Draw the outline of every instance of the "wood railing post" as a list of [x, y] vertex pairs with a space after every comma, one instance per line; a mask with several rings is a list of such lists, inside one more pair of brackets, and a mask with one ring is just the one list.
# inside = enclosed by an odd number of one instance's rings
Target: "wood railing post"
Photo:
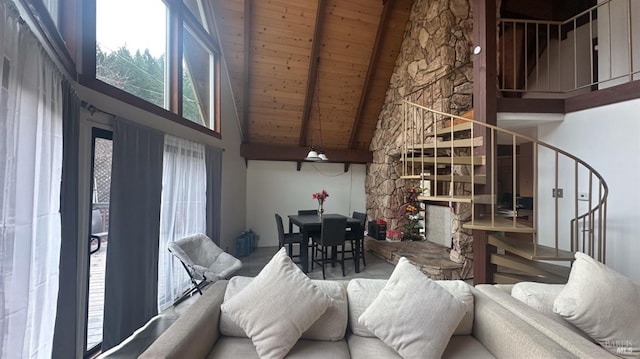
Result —
[[496, 271], [496, 266], [491, 263], [491, 254], [496, 253], [496, 248], [488, 244], [488, 231], [474, 230], [474, 239], [473, 243], [474, 263], [473, 273], [474, 279], [474, 285], [481, 284], [492, 283], [494, 282], [493, 277]]
[[[472, 2], [474, 18], [473, 26], [473, 81], [474, 120], [493, 125], [497, 124], [497, 9], [496, 0], [478, 0]], [[491, 250], [488, 248], [486, 231], [473, 230], [474, 241], [473, 245], [474, 259], [474, 283], [493, 283], [493, 276], [489, 259]], [[487, 159], [485, 168], [479, 168], [478, 173], [485, 173], [488, 179], [493, 178], [495, 172], [489, 156], [495, 149], [495, 144], [488, 146], [485, 140], [482, 145], [474, 150], [475, 155], [485, 155]], [[478, 185], [474, 191], [474, 195], [486, 195], [492, 193], [490, 185]], [[481, 135], [487, 140], [491, 135], [491, 130], [476, 125], [474, 133]], [[472, 205], [476, 206], [474, 213], [483, 213], [481, 206], [474, 203], [472, 197]]]

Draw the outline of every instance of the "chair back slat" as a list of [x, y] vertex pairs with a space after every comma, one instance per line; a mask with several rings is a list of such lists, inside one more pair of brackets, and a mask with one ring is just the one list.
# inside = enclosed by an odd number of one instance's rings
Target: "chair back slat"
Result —
[[351, 217], [360, 221], [360, 229], [362, 233], [364, 233], [364, 229], [367, 221], [367, 217], [366, 213], [365, 213], [354, 211]]
[[282, 218], [279, 214], [275, 213], [275, 218], [277, 226], [278, 236], [279, 247], [283, 247], [285, 239], [284, 236], [284, 230]]

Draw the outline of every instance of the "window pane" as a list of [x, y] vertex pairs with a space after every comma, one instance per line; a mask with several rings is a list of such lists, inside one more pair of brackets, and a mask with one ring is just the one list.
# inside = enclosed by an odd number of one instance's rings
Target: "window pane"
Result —
[[165, 69], [167, 29], [167, 13], [166, 5], [160, 0], [96, 0], [97, 13], [96, 28], [96, 78], [157, 105], [166, 108], [165, 83]]
[[211, 115], [212, 89], [212, 61], [213, 57], [191, 33], [186, 27], [183, 36], [184, 41], [183, 58], [183, 117], [197, 123], [209, 128], [213, 128], [211, 124], [213, 123]]

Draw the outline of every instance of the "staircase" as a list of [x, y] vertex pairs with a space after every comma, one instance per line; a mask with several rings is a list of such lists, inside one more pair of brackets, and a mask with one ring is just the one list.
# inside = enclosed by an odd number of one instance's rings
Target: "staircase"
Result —
[[492, 278], [493, 283], [515, 283], [521, 281], [533, 281], [551, 283], [566, 283], [575, 251], [582, 251], [604, 263], [606, 246], [606, 205], [608, 190], [606, 182], [589, 164], [558, 148], [517, 133], [473, 120], [473, 110], [458, 116], [431, 109], [415, 103], [403, 101], [402, 147], [401, 151], [402, 177], [413, 186], [430, 188], [417, 198], [427, 203], [462, 204], [470, 207], [471, 216], [462, 228], [488, 232], [486, 264], [493, 269]]

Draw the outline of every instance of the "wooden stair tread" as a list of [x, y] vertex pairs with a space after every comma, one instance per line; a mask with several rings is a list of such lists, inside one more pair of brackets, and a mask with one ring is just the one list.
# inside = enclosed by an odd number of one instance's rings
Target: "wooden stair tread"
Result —
[[494, 283], [499, 284], [515, 284], [521, 282], [534, 282], [556, 284], [565, 284], [567, 280], [563, 281], [559, 281], [555, 279], [537, 276], [531, 275], [525, 275], [512, 273], [502, 272], [494, 273], [493, 278]]
[[484, 142], [482, 137], [476, 137], [473, 139], [460, 139], [441, 141], [436, 141], [432, 143], [419, 145], [408, 146], [408, 151], [431, 149], [438, 148], [438, 149], [445, 148], [443, 149], [454, 147], [454, 148], [465, 147], [477, 147], [482, 146]]
[[491, 231], [504, 232], [527, 233], [535, 233], [536, 229], [532, 227], [522, 223], [516, 221], [515, 226], [511, 219], [500, 217], [495, 217], [493, 224], [490, 217], [481, 217], [479, 218], [475, 218], [472, 222], [468, 222], [463, 224], [463, 228], [469, 229], [473, 229]]
[[[458, 118], [453, 118], [453, 119], [449, 119], [444, 122], [444, 126], [446, 127], [450, 127], [451, 125], [452, 120], [454, 125], [461, 123], [467, 123], [463, 120]], [[474, 110], [472, 109], [458, 116], [460, 117], [472, 120], [474, 119]]]
[[492, 253], [491, 256], [491, 263], [504, 267], [514, 269], [521, 272], [524, 274], [534, 275], [553, 278], [566, 281], [572, 268], [544, 262], [532, 261], [513, 255]]
[[535, 247], [535, 255], [534, 252], [534, 244], [527, 240], [490, 234], [488, 237], [488, 243], [493, 246], [497, 247], [526, 259], [533, 260], [544, 260], [567, 261], [571, 261], [575, 260], [573, 252], [558, 249], [557, 253], [555, 248], [537, 244]]
[[[449, 134], [452, 132], [455, 133], [465, 131], [469, 131], [473, 127], [473, 123], [471, 122], [465, 122], [463, 123], [459, 123], [453, 126], [453, 128], [451, 128], [450, 124], [448, 127], [446, 124], [444, 128], [439, 128], [437, 132], [437, 136]], [[424, 134], [431, 136], [435, 135], [435, 131], [431, 131]]]
[[418, 202], [419, 201], [423, 201], [442, 202], [450, 202], [467, 203], [471, 203], [471, 196], [462, 196], [464, 195], [456, 196], [423, 196], [421, 195], [417, 197]]
[[474, 200], [472, 202], [472, 197], [469, 195], [455, 195], [451, 196], [447, 195], [443, 195], [429, 196], [419, 195], [417, 198], [418, 201], [424, 201], [447, 202], [472, 203], [470, 202], [485, 204], [491, 204], [491, 195], [476, 195]]
[[435, 164], [447, 166], [454, 165], [474, 165], [478, 166], [487, 164], [485, 163], [486, 156], [466, 156], [448, 157], [438, 156], [437, 158], [433, 156], [418, 156], [414, 157], [404, 157], [399, 160], [406, 162], [421, 163], [430, 164], [434, 165]]
[[[399, 177], [405, 179], [413, 179], [432, 180], [436, 180], [436, 175], [406, 175]], [[472, 179], [470, 175], [453, 175], [453, 182], [472, 183]], [[486, 175], [475, 175], [473, 183], [478, 184], [486, 184], [487, 180]], [[451, 182], [451, 175], [437, 175], [437, 182]]]

